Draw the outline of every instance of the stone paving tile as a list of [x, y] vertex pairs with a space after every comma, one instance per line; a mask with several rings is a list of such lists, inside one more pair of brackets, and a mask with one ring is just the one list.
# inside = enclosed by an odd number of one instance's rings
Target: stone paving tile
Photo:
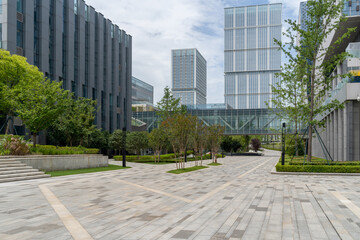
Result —
[[[184, 174], [174, 175], [165, 172], [174, 168], [174, 164], [157, 166], [144, 164], [128, 163], [131, 169], [103, 172], [21, 182], [0, 184], [0, 239], [73, 239], [62, 221], [42, 194], [38, 186], [45, 184], [50, 190], [90, 235], [94, 239], [142, 239], [146, 240], [155, 239], [211, 239], [215, 240], [226, 239], [360, 239], [360, 221], [356, 208], [360, 208], [360, 177], [276, 175], [269, 174], [279, 157], [277, 152], [268, 151], [264, 157], [228, 157], [219, 161], [224, 165]], [[333, 193], [339, 194], [352, 204], [343, 203]], [[120, 166], [122, 162], [111, 162]], [[210, 162], [204, 160], [204, 165]], [[192, 166], [193, 162], [186, 165]]]

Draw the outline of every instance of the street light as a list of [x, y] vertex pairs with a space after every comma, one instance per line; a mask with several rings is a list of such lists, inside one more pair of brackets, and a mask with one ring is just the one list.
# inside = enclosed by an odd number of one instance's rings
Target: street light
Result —
[[284, 130], [286, 130], [286, 123], [282, 123], [282, 160], [281, 162], [283, 166], [285, 163], [285, 139]]

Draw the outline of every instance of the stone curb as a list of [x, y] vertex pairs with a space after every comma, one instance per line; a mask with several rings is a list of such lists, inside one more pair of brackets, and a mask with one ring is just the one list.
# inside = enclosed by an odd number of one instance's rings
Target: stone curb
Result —
[[271, 174], [284, 175], [306, 175], [329, 176], [360, 176], [360, 173], [325, 173], [307, 172], [276, 172], [276, 170], [272, 170], [271, 173]]

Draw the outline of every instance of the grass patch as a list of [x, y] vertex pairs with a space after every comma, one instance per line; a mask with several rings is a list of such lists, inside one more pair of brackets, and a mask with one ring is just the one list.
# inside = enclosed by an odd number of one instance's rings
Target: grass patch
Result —
[[290, 156], [285, 156], [285, 165], [281, 165], [281, 157], [276, 167], [276, 172], [306, 172], [329, 173], [360, 173], [360, 161], [347, 161], [343, 162], [335, 161], [328, 161], [325, 159], [313, 157], [311, 162], [304, 161], [304, 156], [294, 157], [293, 161]]
[[66, 170], [62, 171], [50, 171], [45, 173], [51, 175], [51, 177], [62, 176], [78, 174], [89, 173], [99, 172], [106, 171], [124, 169], [129, 168], [131, 167], [124, 167], [116, 165], [113, 165], [109, 164], [108, 167], [89, 168], [85, 169]]
[[189, 172], [198, 170], [206, 168], [209, 168], [205, 166], [195, 166], [193, 167], [186, 168], [182, 169], [179, 169], [168, 171], [168, 173], [179, 174]]
[[219, 166], [223, 164], [217, 163], [211, 163], [207, 165], [214, 166]]

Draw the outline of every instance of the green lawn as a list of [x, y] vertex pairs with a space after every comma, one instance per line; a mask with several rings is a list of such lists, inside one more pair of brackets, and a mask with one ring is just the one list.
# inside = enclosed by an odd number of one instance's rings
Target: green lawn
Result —
[[223, 164], [217, 163], [211, 163], [207, 165], [214, 166], [219, 166]]
[[189, 172], [198, 170], [206, 168], [209, 168], [205, 166], [195, 166], [193, 167], [186, 168], [182, 169], [179, 169], [168, 171], [168, 173], [179, 174]]
[[115, 165], [110, 165], [107, 167], [89, 168], [85, 169], [67, 170], [61, 171], [54, 171], [46, 172], [46, 174], [50, 174], [52, 177], [61, 176], [71, 175], [78, 174], [89, 173], [105, 171], [116, 170], [129, 168], [131, 167], [127, 167], [125, 168], [121, 166]]

